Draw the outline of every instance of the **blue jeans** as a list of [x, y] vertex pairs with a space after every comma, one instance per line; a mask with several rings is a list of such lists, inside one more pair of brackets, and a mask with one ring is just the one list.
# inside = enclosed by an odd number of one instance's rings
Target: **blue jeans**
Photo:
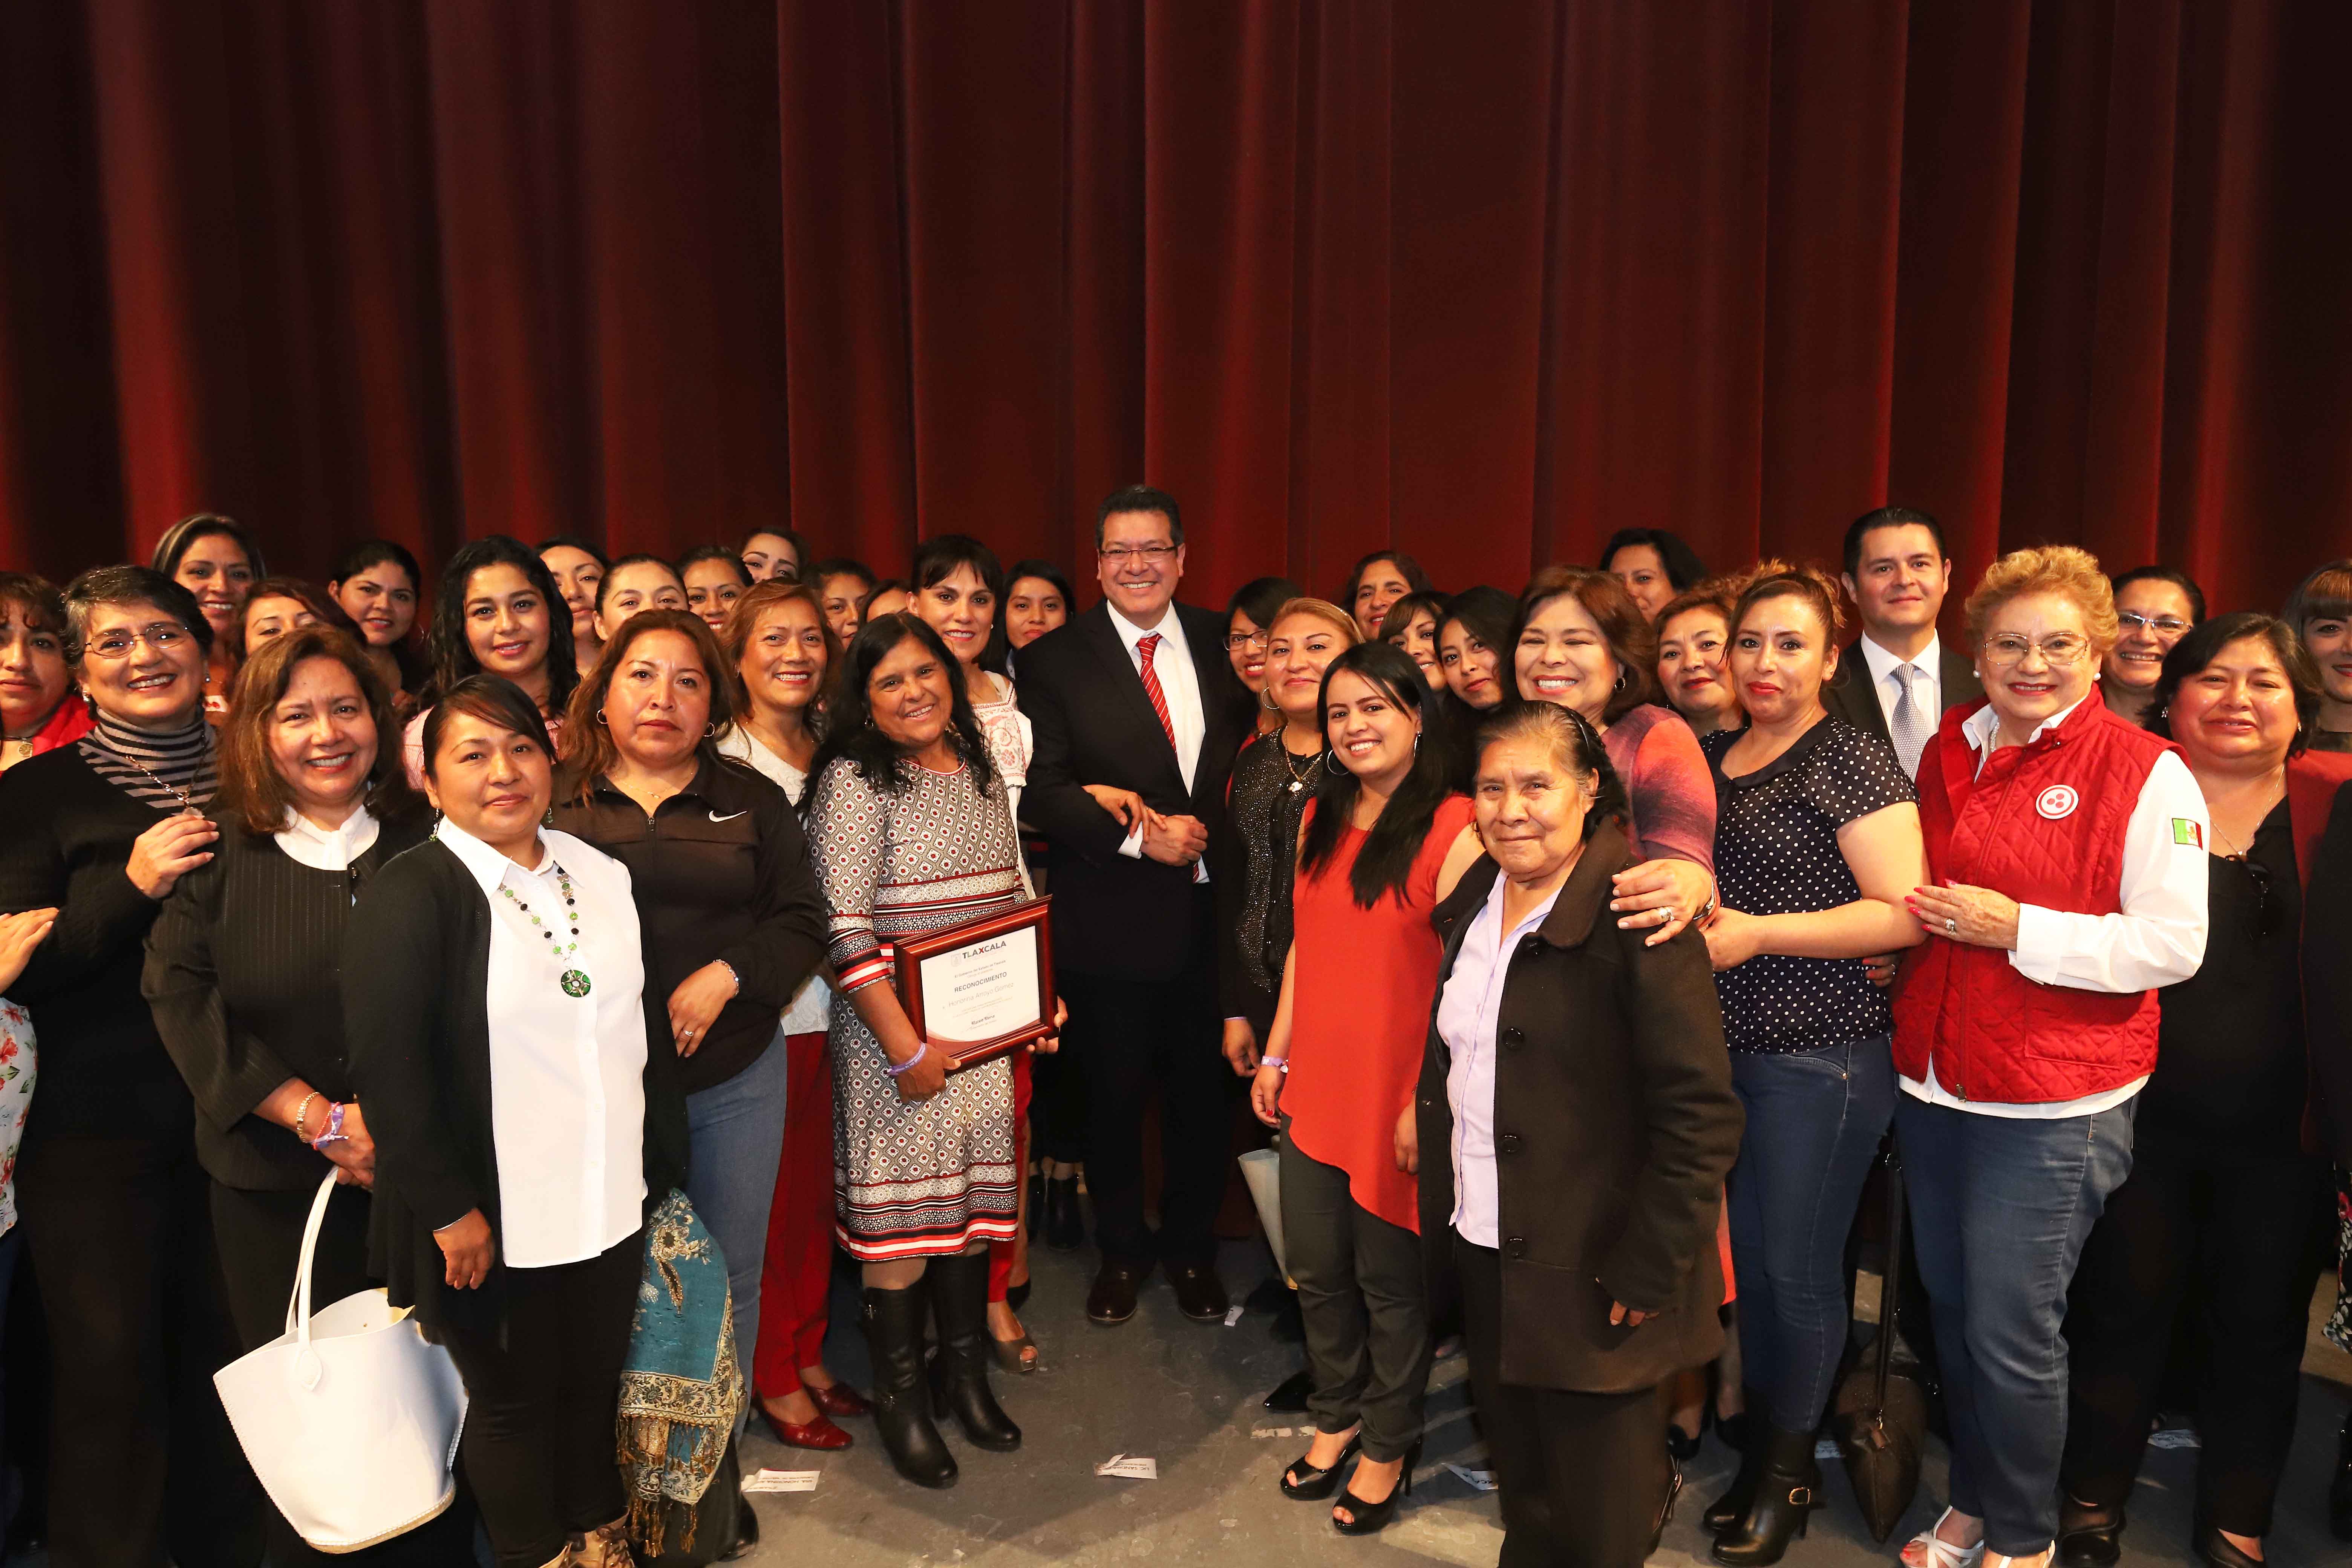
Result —
[[1906, 1094], [1895, 1112], [1920, 1272], [1930, 1299], [1951, 1434], [1950, 1504], [1984, 1521], [1988, 1549], [2005, 1555], [2033, 1555], [2051, 1544], [2057, 1526], [2057, 1486], [2068, 1417], [2068, 1353], [2062, 1330], [2068, 1289], [2083, 1250], [2108, 1197], [2129, 1175], [2136, 1099], [2094, 1116], [2019, 1121], [1932, 1105]]
[[758, 1335], [760, 1290], [771, 1207], [782, 1144], [789, 1064], [781, 1029], [758, 1060], [733, 1078], [686, 1098], [690, 1139], [688, 1196], [723, 1253], [728, 1267], [739, 1364], [749, 1380]]
[[1849, 1328], [1843, 1252], [1864, 1181], [1892, 1116], [1898, 1091], [1886, 1036], [1795, 1053], [1733, 1052], [1733, 1086], [1747, 1113], [1745, 1136], [1728, 1181], [1728, 1217], [1738, 1291], [1740, 1351], [1748, 1382], [1768, 1394], [1769, 1422], [1783, 1432], [1810, 1432], [1817, 1426], [1830, 1397]]

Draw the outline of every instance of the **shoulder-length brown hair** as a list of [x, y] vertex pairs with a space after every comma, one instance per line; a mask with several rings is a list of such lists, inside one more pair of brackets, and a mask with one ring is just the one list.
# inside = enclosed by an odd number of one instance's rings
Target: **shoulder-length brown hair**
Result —
[[1516, 649], [1529, 621], [1550, 601], [1571, 595], [1599, 627], [1621, 676], [1602, 710], [1601, 723], [1612, 723], [1637, 706], [1660, 701], [1655, 674], [1657, 638], [1655, 629], [1614, 575], [1599, 570], [1555, 565], [1537, 573], [1523, 593], [1507, 647], [1497, 650], [1506, 669], [1516, 670]]
[[822, 600], [814, 586], [805, 583], [772, 577], [754, 584], [740, 595], [717, 640], [725, 668], [718, 676], [729, 689], [735, 713], [749, 713], [753, 704], [740, 673], [741, 662], [761, 616], [787, 603], [800, 602], [809, 608], [820, 631], [825, 656], [825, 668], [819, 675], [808, 718], [815, 720], [833, 671], [842, 658], [843, 647], [824, 614]]
[[257, 835], [280, 831], [295, 804], [294, 793], [271, 759], [268, 728], [300, 664], [314, 658], [333, 661], [350, 672], [369, 708], [376, 730], [376, 752], [362, 804], [380, 820], [414, 807], [415, 798], [406, 782], [400, 728], [389, 693], [361, 645], [348, 634], [326, 624], [300, 627], [268, 642], [245, 663], [217, 739], [220, 812]]
[[706, 622], [696, 613], [677, 609], [651, 609], [633, 615], [606, 644], [596, 664], [572, 696], [560, 738], [563, 766], [555, 791], [557, 800], [584, 800], [595, 779], [608, 772], [618, 759], [618, 750], [605, 724], [603, 711], [611, 683], [636, 640], [654, 632], [674, 632], [690, 640], [704, 666], [709, 697], [709, 715], [705, 733], [696, 745], [700, 757], [714, 763], [721, 760], [713, 741], [732, 723], [735, 710], [731, 683], [716, 638]]

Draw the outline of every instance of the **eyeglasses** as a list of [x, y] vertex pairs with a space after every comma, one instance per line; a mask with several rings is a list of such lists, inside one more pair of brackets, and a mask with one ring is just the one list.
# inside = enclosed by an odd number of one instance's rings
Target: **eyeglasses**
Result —
[[1263, 650], [1270, 644], [1270, 631], [1260, 630], [1248, 633], [1233, 632], [1228, 634], [1225, 639], [1225, 646], [1229, 651], [1239, 651], [1245, 648]]
[[1179, 547], [1171, 544], [1154, 543], [1137, 546], [1117, 545], [1102, 547], [1098, 551], [1099, 558], [1121, 567], [1132, 559], [1155, 566], [1166, 563], [1176, 553]]
[[2119, 626], [2124, 633], [2148, 632], [2164, 638], [2178, 638], [2189, 629], [2189, 623], [2177, 616], [2152, 616], [2131, 611], [2120, 611], [2118, 615]]
[[2080, 663], [2089, 655], [2090, 644], [2087, 638], [2074, 634], [2062, 633], [2039, 642], [2018, 635], [2000, 635], [1986, 638], [1984, 655], [1989, 664], [2000, 667], [2013, 666], [2022, 661], [2029, 652], [2038, 650], [2046, 663], [2053, 667], [2067, 667]]
[[190, 633], [176, 624], [161, 623], [138, 631], [110, 631], [88, 645], [87, 653], [111, 663], [128, 658], [138, 644], [144, 643], [152, 652], [166, 653], [174, 650], [189, 637]]

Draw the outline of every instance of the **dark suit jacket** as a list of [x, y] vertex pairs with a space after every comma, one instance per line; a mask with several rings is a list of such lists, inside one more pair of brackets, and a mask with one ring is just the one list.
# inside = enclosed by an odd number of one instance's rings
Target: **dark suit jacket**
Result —
[[[1497, 1026], [1494, 1113], [1498, 1178], [1503, 1381], [1513, 1385], [1617, 1394], [1645, 1388], [1719, 1352], [1722, 1283], [1716, 1236], [1723, 1184], [1738, 1150], [1745, 1116], [1736, 1095], [1705, 940], [1689, 929], [1654, 948], [1606, 915], [1611, 874], [1633, 863], [1622, 828], [1600, 826], [1544, 922], [1509, 953]], [[1437, 1031], [1433, 1008], [1417, 1096], [1420, 1226], [1434, 1302], [1453, 1292], [1453, 1121], [1446, 1086], [1451, 1053]], [[1433, 914], [1445, 944], [1437, 996], [1500, 869], [1483, 857]], [[1659, 1315], [1636, 1328], [1609, 1325], [1612, 1301]]]
[[1099, 784], [1135, 791], [1157, 812], [1191, 815], [1206, 825], [1213, 846], [1223, 830], [1226, 782], [1234, 757], [1253, 726], [1253, 702], [1225, 657], [1223, 619], [1211, 611], [1176, 605], [1202, 698], [1204, 735], [1189, 791], [1175, 753], [1104, 605], [1098, 605], [1021, 650], [1017, 698], [1034, 728], [1034, 747], [1022, 804], [1024, 817], [1048, 842], [1055, 963], [1069, 972], [1149, 980], [1172, 979], [1192, 965], [1213, 963], [1207, 889], [1196, 887], [1193, 870], [1118, 854], [1128, 833], [1082, 787]]
[[[1858, 641], [1843, 648], [1835, 675], [1822, 686], [1822, 700], [1829, 713], [1892, 742], [1892, 736]], [[1982, 697], [1981, 685], [1974, 671], [1973, 660], [1947, 640], [1938, 639], [1939, 670], [1943, 711], [1973, 705]]]
[[[491, 911], [482, 890], [452, 851], [429, 840], [396, 857], [362, 890], [344, 934], [341, 982], [350, 1070], [377, 1146], [377, 1175], [371, 1220], [371, 1271], [385, 1280], [394, 1306], [415, 1304], [417, 1318], [429, 1326], [454, 1321], [488, 1331], [503, 1325], [507, 1276], [503, 1243], [486, 1283], [471, 1290], [446, 1289], [435, 1230], [479, 1208], [497, 1237], [502, 1237], [486, 998]], [[667, 1023], [667, 994], [648, 990], [644, 998], [647, 1033], [643, 1157], [647, 1212], [687, 1180], [688, 1133], [676, 1053]]]

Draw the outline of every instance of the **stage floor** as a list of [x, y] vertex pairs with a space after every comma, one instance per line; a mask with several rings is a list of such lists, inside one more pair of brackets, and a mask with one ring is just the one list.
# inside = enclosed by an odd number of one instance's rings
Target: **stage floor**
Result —
[[[1026, 1321], [1045, 1354], [1038, 1373], [995, 1378], [1000, 1401], [1024, 1430], [1024, 1447], [1009, 1457], [976, 1451], [950, 1431], [962, 1473], [955, 1489], [933, 1493], [898, 1480], [864, 1420], [849, 1423], [858, 1446], [829, 1457], [781, 1448], [754, 1419], [744, 1467], [820, 1470], [816, 1491], [758, 1497], [763, 1542], [740, 1561], [812, 1568], [899, 1568], [903, 1564], [1216, 1563], [1492, 1565], [1501, 1542], [1496, 1504], [1444, 1467], [1473, 1457], [1465, 1362], [1456, 1355], [1433, 1370], [1427, 1443], [1414, 1490], [1398, 1521], [1374, 1540], [1339, 1538], [1328, 1526], [1328, 1506], [1289, 1502], [1276, 1490], [1279, 1469], [1305, 1447], [1299, 1416], [1272, 1416], [1259, 1400], [1301, 1363], [1299, 1347], [1274, 1340], [1265, 1313], [1249, 1312], [1232, 1329], [1185, 1321], [1158, 1276], [1146, 1285], [1138, 1318], [1116, 1330], [1088, 1324], [1082, 1305], [1094, 1256], [1040, 1250]], [[2271, 1562], [2297, 1568], [2352, 1563], [2352, 1546], [2334, 1542], [2325, 1527], [2325, 1490], [2352, 1377], [2352, 1361], [2313, 1333], [2298, 1435], [2270, 1550]], [[1945, 1453], [1932, 1439], [1920, 1499], [1895, 1538], [1883, 1547], [1867, 1539], [1838, 1465], [1825, 1464], [1830, 1501], [1786, 1562], [1828, 1568], [1891, 1563], [1903, 1540], [1932, 1520], [1942, 1497]], [[2131, 1506], [2127, 1563], [2192, 1563], [2187, 1539], [2195, 1449], [2152, 1451]], [[1731, 1476], [1736, 1458], [1709, 1434], [1654, 1564], [1706, 1563], [1708, 1542], [1696, 1516]], [[860, 1384], [866, 1371], [846, 1279], [841, 1279], [828, 1364]], [[1224, 1274], [1237, 1301], [1271, 1269], [1263, 1246], [1228, 1245]], [[1155, 1458], [1159, 1480], [1098, 1478], [1095, 1468], [1119, 1454]]]

